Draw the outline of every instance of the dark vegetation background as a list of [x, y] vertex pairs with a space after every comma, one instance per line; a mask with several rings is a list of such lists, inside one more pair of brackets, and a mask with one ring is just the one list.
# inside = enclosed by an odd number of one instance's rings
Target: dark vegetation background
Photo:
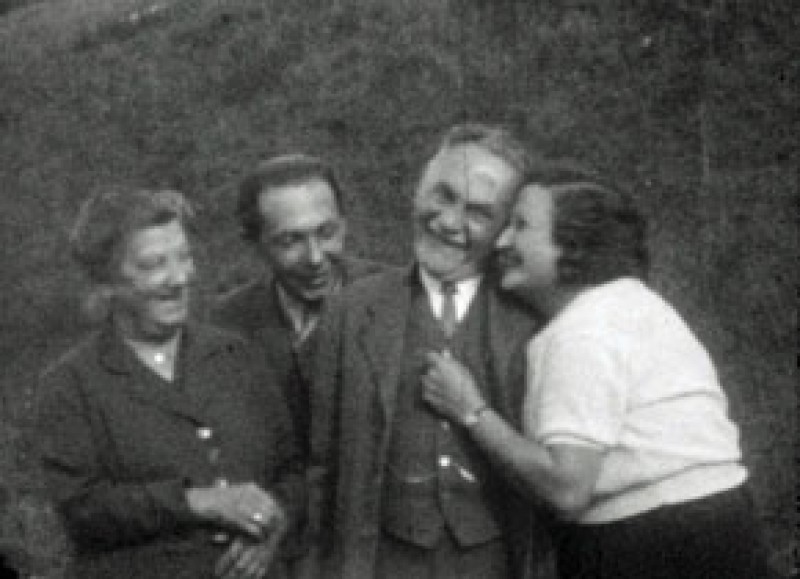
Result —
[[27, 433], [35, 398], [37, 372], [86, 330], [77, 305], [83, 282], [70, 260], [64, 238], [81, 200], [97, 184], [128, 178], [180, 187], [199, 204], [205, 292], [221, 291], [254, 272], [253, 261], [238, 239], [231, 216], [237, 178], [258, 158], [295, 149], [324, 155], [338, 167], [350, 193], [351, 247], [363, 255], [399, 263], [409, 258], [408, 194], [425, 152], [444, 127], [465, 119], [506, 122], [522, 133], [537, 151], [583, 158], [636, 192], [653, 223], [654, 284], [679, 307], [715, 356], [741, 430], [758, 507], [776, 568], [795, 575], [795, 417], [797, 145], [798, 6], [791, 0], [566, 0], [556, 3], [521, 0], [162, 0], [0, 0], [0, 297], [0, 385], [2, 394], [0, 547], [16, 563], [43, 576], [58, 578], [64, 544], [40, 501]]

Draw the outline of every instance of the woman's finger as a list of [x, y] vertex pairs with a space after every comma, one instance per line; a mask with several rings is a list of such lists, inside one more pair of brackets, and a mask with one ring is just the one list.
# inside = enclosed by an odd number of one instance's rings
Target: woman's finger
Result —
[[236, 579], [258, 579], [263, 576], [266, 569], [263, 561], [260, 555], [263, 548], [260, 544], [246, 548], [237, 562], [236, 568], [237, 572]]
[[244, 546], [240, 539], [236, 539], [231, 543], [226, 551], [218, 560], [215, 566], [214, 573], [216, 577], [227, 578], [231, 572], [235, 567], [237, 560], [244, 548]]

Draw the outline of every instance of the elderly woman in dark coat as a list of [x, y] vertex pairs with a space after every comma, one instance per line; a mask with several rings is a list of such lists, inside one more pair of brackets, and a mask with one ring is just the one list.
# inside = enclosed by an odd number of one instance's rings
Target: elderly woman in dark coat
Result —
[[104, 311], [99, 329], [44, 373], [40, 406], [41, 460], [54, 503], [75, 546], [71, 572], [74, 577], [181, 578], [224, 577], [228, 579], [282, 577], [281, 542], [305, 505], [302, 465], [284, 405], [268, 375], [237, 337], [189, 320], [190, 298], [195, 268], [186, 226], [192, 211], [183, 196], [176, 191], [117, 188], [103, 191], [85, 203], [72, 237], [74, 254], [94, 284], [92, 309]]

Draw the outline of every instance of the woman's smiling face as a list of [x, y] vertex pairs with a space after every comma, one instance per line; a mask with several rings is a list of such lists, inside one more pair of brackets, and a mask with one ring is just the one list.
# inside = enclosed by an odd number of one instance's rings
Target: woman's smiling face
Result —
[[188, 318], [190, 301], [190, 288], [195, 276], [195, 267], [188, 238], [180, 221], [176, 219], [162, 225], [154, 225], [137, 231], [129, 236], [122, 252], [118, 279], [114, 287], [114, 313], [134, 339], [159, 340], [169, 338], [185, 324]]
[[502, 273], [501, 284], [503, 288], [523, 295], [543, 289], [555, 287], [558, 281], [557, 264], [561, 251], [553, 240], [554, 205], [552, 192], [545, 187], [537, 185], [528, 185], [521, 191], [516, 204], [512, 211], [509, 224], [497, 241], [498, 258]]

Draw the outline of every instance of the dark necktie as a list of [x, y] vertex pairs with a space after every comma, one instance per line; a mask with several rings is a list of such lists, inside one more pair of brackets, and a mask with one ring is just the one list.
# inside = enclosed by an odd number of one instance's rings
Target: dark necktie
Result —
[[457, 318], [455, 297], [456, 291], [456, 286], [455, 282], [449, 281], [444, 281], [441, 285], [441, 290], [443, 298], [442, 306], [441, 319], [442, 328], [446, 337], [451, 338], [455, 332], [458, 322]]

